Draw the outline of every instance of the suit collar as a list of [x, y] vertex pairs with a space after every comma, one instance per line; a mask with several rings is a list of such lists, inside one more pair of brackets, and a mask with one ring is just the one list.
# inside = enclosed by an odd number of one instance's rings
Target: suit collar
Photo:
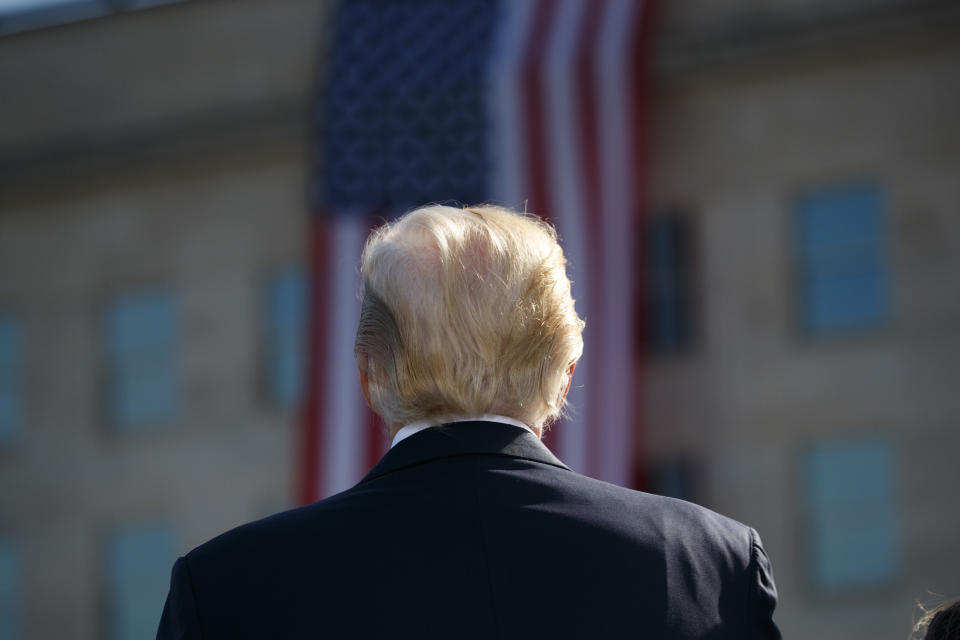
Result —
[[403, 440], [390, 449], [363, 479], [360, 484], [381, 476], [435, 459], [464, 455], [499, 455], [536, 461], [569, 470], [535, 435], [518, 427], [502, 423], [482, 421], [470, 421], [442, 425], [423, 430]]
[[[511, 417], [495, 414], [483, 414], [455, 420], [445, 424], [452, 424], [458, 422], [496, 422], [510, 424], [521, 428], [532, 433], [532, 429], [524, 423]], [[410, 436], [425, 429], [433, 427], [440, 426], [444, 422], [433, 422], [428, 420], [424, 420], [407, 424], [400, 428], [393, 437], [391, 447]]]

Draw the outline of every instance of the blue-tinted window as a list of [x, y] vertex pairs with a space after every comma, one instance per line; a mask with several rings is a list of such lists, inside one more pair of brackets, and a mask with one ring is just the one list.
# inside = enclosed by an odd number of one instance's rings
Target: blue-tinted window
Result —
[[658, 216], [648, 223], [643, 245], [645, 260], [645, 275], [643, 287], [645, 344], [653, 354], [667, 354], [681, 351], [691, 344], [693, 330], [693, 260], [690, 228], [687, 218], [678, 215]]
[[265, 359], [267, 393], [271, 401], [281, 406], [291, 406], [299, 402], [302, 392], [305, 362], [305, 345], [307, 312], [306, 279], [302, 270], [291, 268], [276, 273], [267, 280], [264, 298]]
[[873, 184], [831, 188], [809, 193], [799, 198], [795, 234], [798, 268], [798, 288], [800, 320], [807, 333], [822, 335], [872, 327], [883, 324], [888, 315], [887, 238], [885, 203], [883, 193]]
[[112, 301], [107, 309], [106, 337], [109, 380], [109, 406], [115, 425], [126, 428], [138, 428], [163, 424], [174, 416], [178, 406], [179, 393], [177, 374], [177, 309], [172, 296], [164, 291], [147, 291], [122, 295]]
[[16, 547], [11, 539], [0, 536], [0, 640], [13, 640], [21, 637], [20, 598], [22, 581], [20, 558]]
[[105, 570], [108, 608], [108, 623], [109, 637], [113, 640], [136, 640], [155, 637], [168, 588], [172, 566], [176, 556], [175, 536], [171, 528], [165, 525], [148, 526], [129, 526], [118, 529], [109, 536], [107, 542]]
[[887, 439], [875, 439], [821, 444], [808, 453], [804, 466], [805, 507], [808, 536], [809, 571], [815, 587], [829, 591], [882, 585], [894, 578], [899, 570], [900, 552], [898, 533], [897, 482], [897, 461], [894, 446]]
[[22, 417], [22, 387], [21, 383], [22, 369], [22, 339], [20, 327], [12, 318], [0, 315], [0, 446], [15, 439], [21, 425]]

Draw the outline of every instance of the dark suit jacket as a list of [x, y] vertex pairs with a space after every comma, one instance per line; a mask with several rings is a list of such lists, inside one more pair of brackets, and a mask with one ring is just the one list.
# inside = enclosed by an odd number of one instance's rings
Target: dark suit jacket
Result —
[[777, 599], [769, 562], [754, 530], [699, 506], [618, 487], [571, 472], [534, 436], [517, 427], [497, 423], [467, 422], [424, 430], [395, 445], [356, 487], [330, 498], [239, 527], [196, 548], [176, 562], [157, 638], [524, 638], [764, 639], [781, 637], [771, 617]]

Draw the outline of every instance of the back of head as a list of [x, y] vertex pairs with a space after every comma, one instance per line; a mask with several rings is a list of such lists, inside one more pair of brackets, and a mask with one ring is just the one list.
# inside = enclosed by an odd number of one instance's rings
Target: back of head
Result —
[[582, 353], [582, 322], [576, 313], [565, 268], [565, 260], [553, 229], [537, 218], [492, 205], [468, 207], [426, 206], [372, 232], [362, 256], [363, 301], [355, 348], [358, 364], [367, 374], [370, 405], [389, 423], [408, 423], [419, 420], [441, 421], [487, 413], [507, 415], [539, 427], [561, 414], [569, 369]]

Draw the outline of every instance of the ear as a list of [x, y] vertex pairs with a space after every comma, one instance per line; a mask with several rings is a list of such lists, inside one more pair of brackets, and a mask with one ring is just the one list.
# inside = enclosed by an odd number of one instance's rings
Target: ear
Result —
[[561, 402], [565, 400], [568, 394], [571, 387], [572, 380], [576, 365], [576, 361], [570, 364], [567, 373], [568, 381], [562, 395]]

